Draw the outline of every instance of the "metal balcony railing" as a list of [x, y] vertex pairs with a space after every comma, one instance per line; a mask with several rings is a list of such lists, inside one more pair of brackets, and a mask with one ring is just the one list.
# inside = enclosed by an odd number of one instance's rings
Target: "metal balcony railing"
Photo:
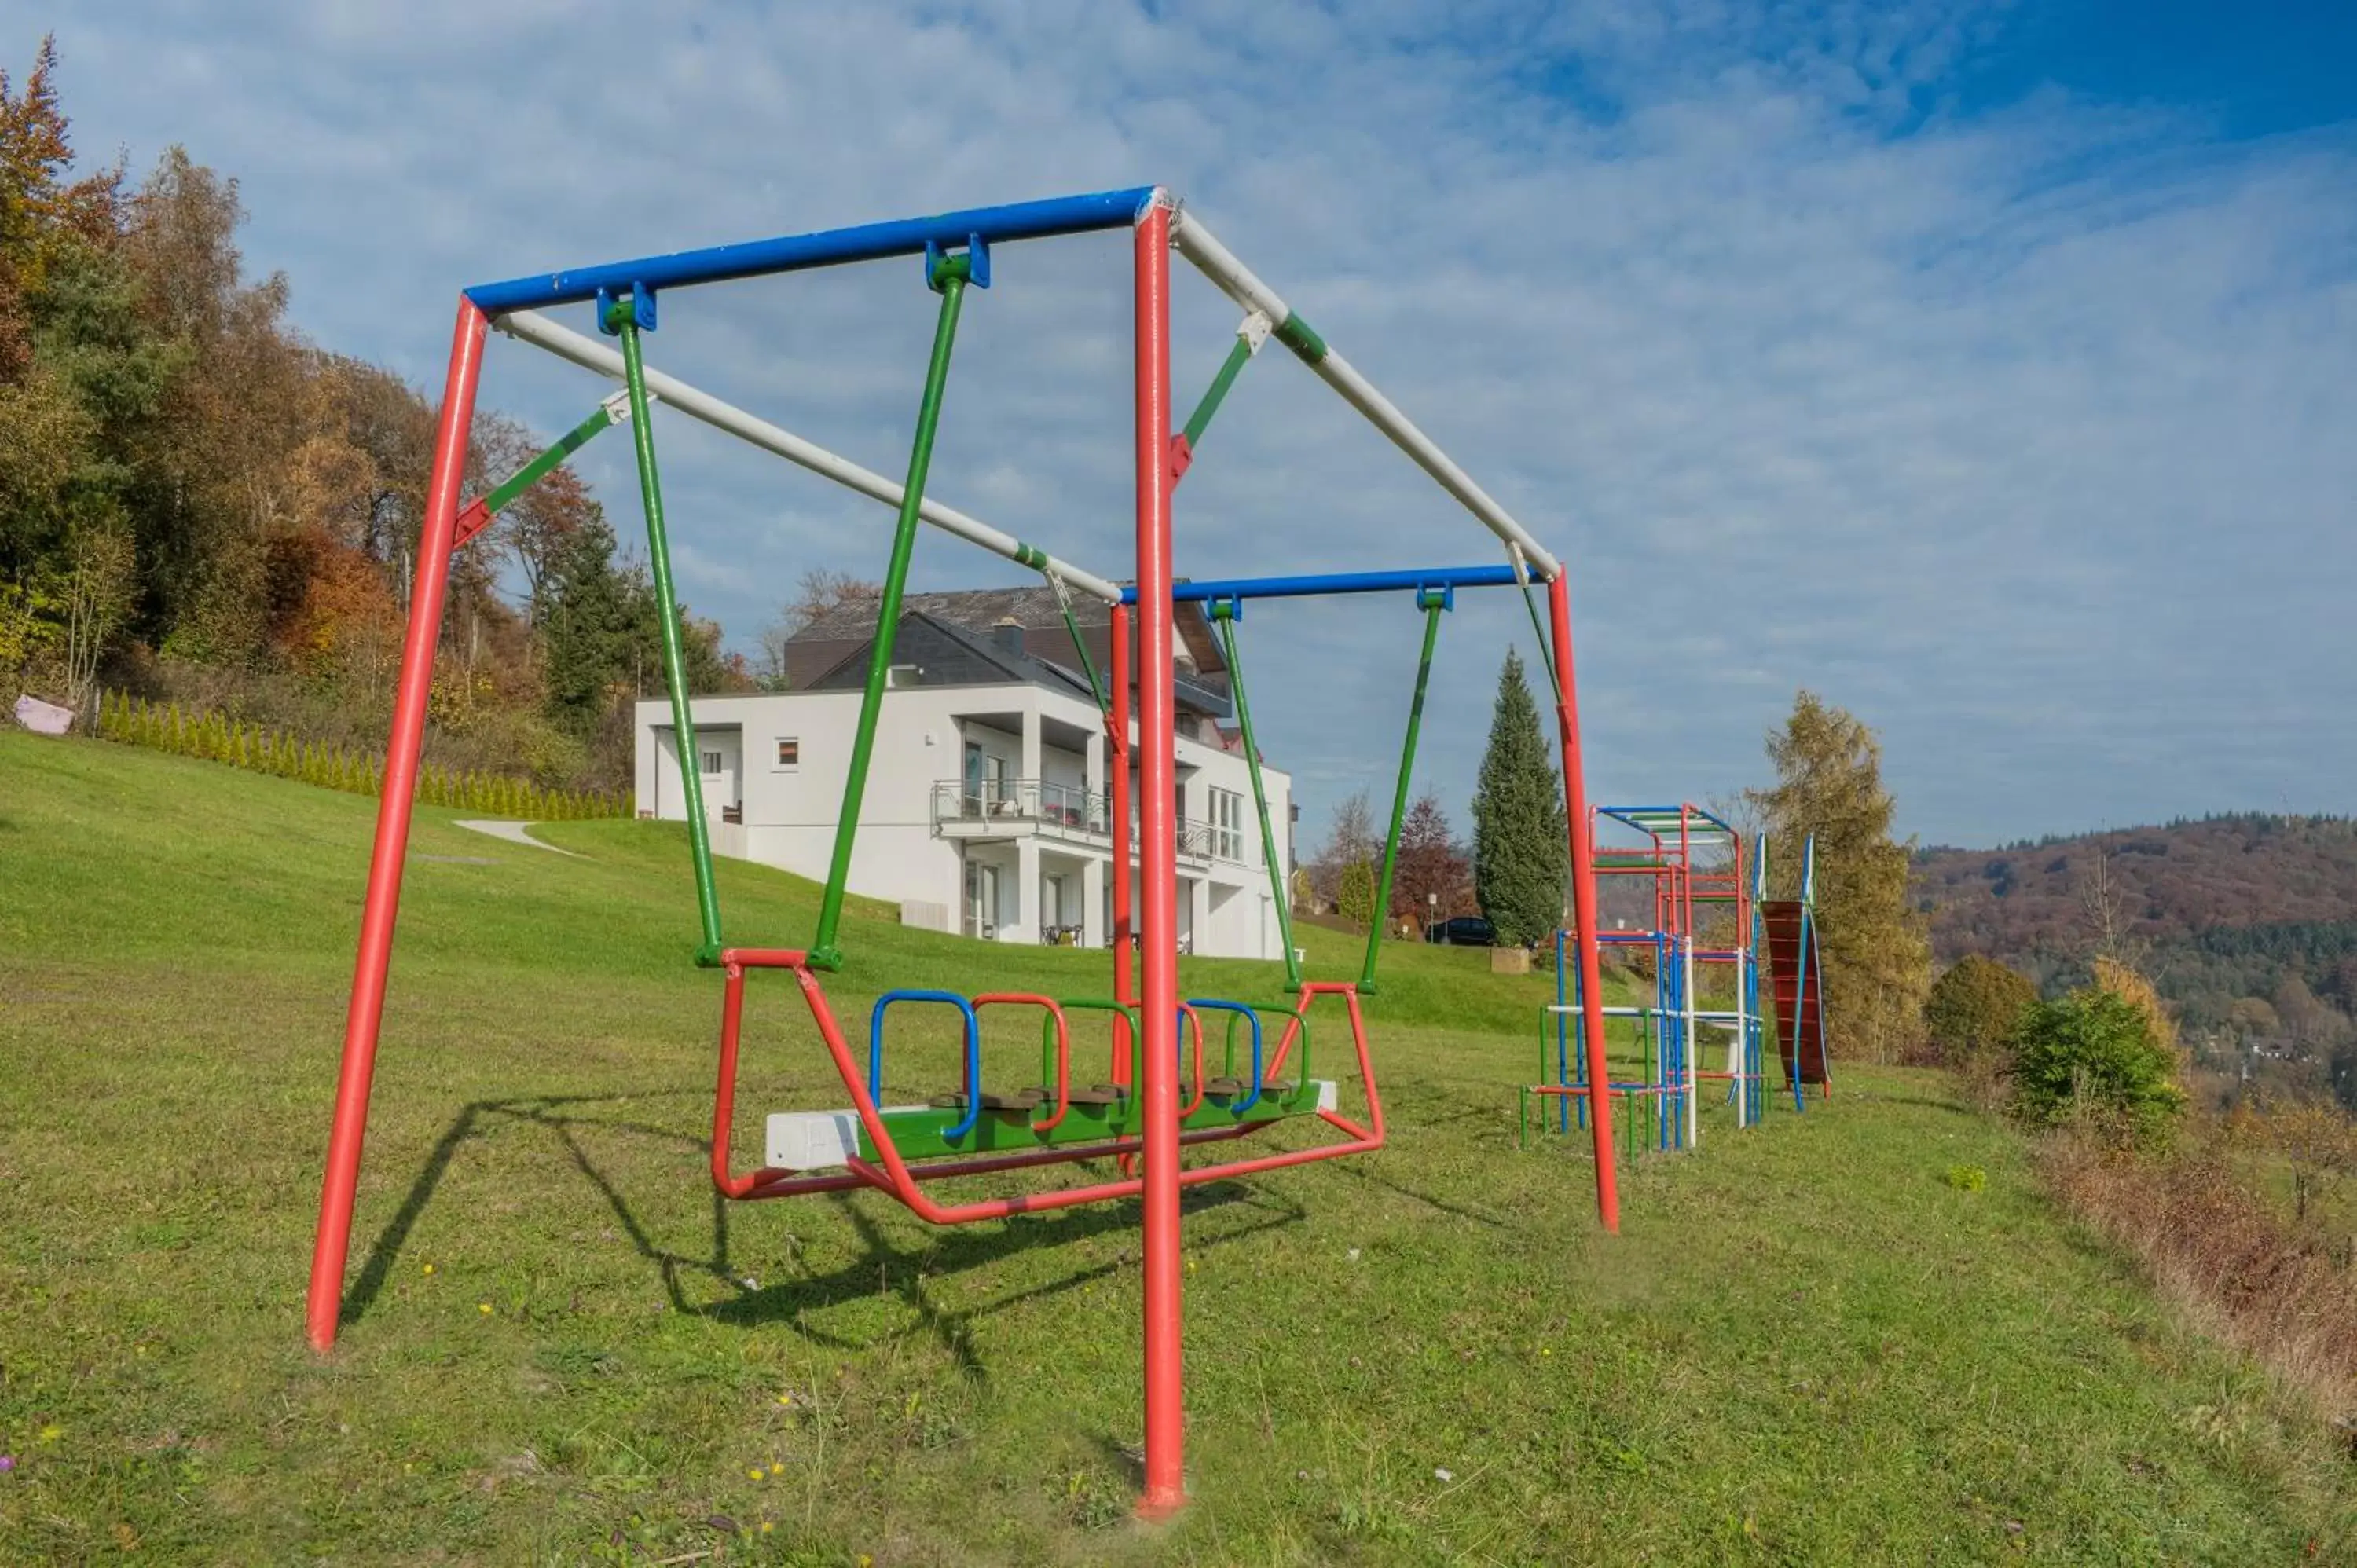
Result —
[[1110, 838], [1105, 798], [1082, 788], [1049, 780], [1019, 779], [985, 781], [944, 780], [934, 785], [931, 804], [932, 819], [936, 826], [956, 823], [1035, 824], [1064, 832]]
[[[958, 779], [937, 781], [931, 795], [931, 819], [937, 830], [986, 836], [993, 827], [1033, 826], [1055, 833], [1084, 836], [1111, 842], [1110, 816], [1106, 798], [1081, 788], [1049, 780], [1020, 779], [975, 782]], [[1177, 825], [1177, 853], [1182, 857], [1198, 861], [1224, 860], [1243, 865], [1256, 865], [1256, 848], [1240, 829], [1221, 829], [1208, 822], [1181, 820]], [[1138, 845], [1138, 824], [1133, 817], [1128, 840], [1133, 850]]]

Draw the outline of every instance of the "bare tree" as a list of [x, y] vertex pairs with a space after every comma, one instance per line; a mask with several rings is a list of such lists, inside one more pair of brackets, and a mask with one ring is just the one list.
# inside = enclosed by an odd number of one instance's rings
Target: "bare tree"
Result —
[[2099, 843], [2092, 844], [2079, 888], [2079, 900], [2094, 957], [2119, 963], [2142, 973], [2149, 955], [2149, 943], [2131, 934], [2127, 891], [2111, 871], [2112, 858]]
[[752, 671], [757, 683], [766, 690], [784, 690], [788, 680], [788, 646], [793, 639], [824, 615], [845, 604], [880, 598], [881, 585], [827, 568], [812, 568], [802, 575], [794, 596], [781, 607], [777, 618], [760, 630]]
[[[1381, 841], [1373, 827], [1373, 814], [1367, 791], [1363, 788], [1336, 805], [1328, 838], [1306, 866], [1314, 890], [1322, 901], [1338, 904], [1344, 891], [1344, 885], [1353, 867], [1371, 867], [1381, 851]], [[1368, 891], [1372, 898], [1372, 880]]]

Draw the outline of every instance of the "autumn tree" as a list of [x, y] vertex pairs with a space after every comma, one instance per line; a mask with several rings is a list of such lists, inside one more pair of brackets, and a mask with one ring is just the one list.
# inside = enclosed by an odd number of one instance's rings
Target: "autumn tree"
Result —
[[1501, 944], [1529, 945], [1545, 939], [1560, 923], [1568, 857], [1563, 797], [1540, 725], [1537, 709], [1518, 654], [1511, 649], [1501, 668], [1487, 748], [1480, 765], [1472, 807], [1474, 822], [1473, 873], [1476, 897]]
[[1767, 736], [1767, 751], [1777, 778], [1773, 787], [1747, 792], [1778, 852], [1770, 860], [1777, 897], [1796, 897], [1804, 840], [1815, 839], [1817, 933], [1824, 971], [1826, 1024], [1833, 1047], [1843, 1055], [1876, 1061], [1894, 1059], [1921, 1036], [1931, 979], [1928, 940], [1907, 896], [1911, 843], [1894, 841], [1895, 801], [1880, 779], [1881, 747], [1876, 734], [1861, 721], [1803, 689], [1785, 724]]
[[1437, 918], [1445, 918], [1458, 912], [1458, 905], [1470, 886], [1470, 862], [1437, 795], [1428, 790], [1415, 801], [1403, 822], [1394, 884], [1392, 918], [1413, 920], [1420, 926]]
[[2037, 987], [2018, 972], [1976, 953], [1952, 964], [1931, 987], [1925, 1008], [1925, 1027], [1943, 1064], [1968, 1071], [1996, 1060], [2007, 1050], [2025, 1015], [2040, 1000]]

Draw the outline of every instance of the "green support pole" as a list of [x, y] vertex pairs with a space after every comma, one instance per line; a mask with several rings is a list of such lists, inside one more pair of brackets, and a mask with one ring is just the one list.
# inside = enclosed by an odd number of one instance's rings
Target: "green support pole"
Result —
[[971, 274], [971, 258], [963, 253], [944, 256], [933, 266], [927, 280], [942, 299], [888, 570], [877, 602], [877, 625], [826, 886], [809, 959], [812, 965], [833, 972], [842, 966], [838, 932], [872, 751], [896, 639], [898, 620], [910, 563], [963, 295]]
[[1395, 873], [1398, 848], [1411, 786], [1413, 769], [1440, 618], [1448, 603], [1443, 590], [1419, 590], [1418, 604], [1426, 611], [1426, 624], [1395, 791], [1394, 802], [1359, 986], [1361, 993], [1372, 995], [1376, 990], [1375, 979], [1380, 946], [1389, 917], [1389, 903]]
[[1077, 656], [1101, 713], [1110, 717], [1110, 701], [1089, 652], [1072, 611], [1065, 586], [1060, 579], [1049, 578], [1050, 584], [1058, 596], [1062, 618]]
[[1233, 628], [1235, 603], [1222, 600], [1210, 606], [1212, 618], [1219, 626], [1235, 701], [1241, 737], [1254, 797], [1265, 865], [1272, 886], [1289, 991], [1297, 991], [1303, 981], [1291, 933], [1288, 884], [1277, 854], [1257, 746], [1254, 734]]
[[1558, 693], [1563, 689], [1556, 676], [1551, 651], [1552, 641], [1542, 620], [1531, 583], [1526, 577], [1521, 585], [1521, 593], [1533, 627], [1537, 650], [1547, 677], [1547, 691]]
[[702, 937], [695, 961], [706, 966], [718, 964], [722, 933], [702, 790], [694, 727], [685, 680], [677, 602], [674, 596], [656, 456], [653, 444], [634, 294], [610, 306], [607, 324], [617, 328], [624, 360], [637, 467], [647, 526], [651, 573], [660, 608], [664, 672], [681, 768]]

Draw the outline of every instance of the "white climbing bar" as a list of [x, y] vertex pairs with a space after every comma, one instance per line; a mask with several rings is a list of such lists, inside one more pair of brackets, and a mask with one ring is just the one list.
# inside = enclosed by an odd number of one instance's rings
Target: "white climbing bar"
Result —
[[1275, 325], [1278, 338], [1504, 542], [1520, 550], [1540, 579], [1551, 581], [1562, 573], [1560, 562], [1385, 396], [1295, 316], [1283, 298], [1236, 259], [1198, 219], [1182, 207], [1172, 218], [1173, 241], [1179, 252], [1242, 308], [1265, 315]]
[[[688, 415], [896, 509], [904, 496], [904, 486], [651, 367], [645, 374], [648, 389], [659, 401]], [[1044, 572], [1109, 604], [1118, 604], [1122, 593], [1117, 585], [1028, 545], [1015, 537], [928, 497], [920, 503], [922, 520], [1015, 563]], [[518, 310], [495, 318], [497, 329], [597, 373], [619, 381], [624, 373], [620, 352], [530, 310]]]

